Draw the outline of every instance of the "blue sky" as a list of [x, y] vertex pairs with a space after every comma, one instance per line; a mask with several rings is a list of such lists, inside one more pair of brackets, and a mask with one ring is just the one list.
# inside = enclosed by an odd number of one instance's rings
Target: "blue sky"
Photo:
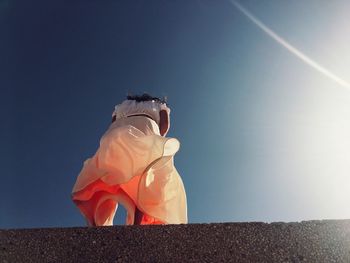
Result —
[[[179, 138], [182, 147], [175, 157], [175, 164], [184, 182], [187, 194], [189, 222], [294, 221], [315, 219], [350, 218], [350, 165], [350, 90], [341, 86], [306, 64], [267, 35], [228, 1], [201, 0], [157, 1], [39, 1], [35, 3], [1, 0], [0, 5], [0, 33], [1, 101], [2, 122], [0, 155], [1, 159], [0, 228], [19, 228], [68, 226], [83, 226], [85, 221], [70, 199], [71, 190], [84, 160], [95, 153], [100, 138], [109, 125], [114, 105], [122, 101], [128, 92], [141, 93], [145, 91], [155, 95], [168, 96], [172, 112], [172, 127], [168, 136]], [[239, 2], [279, 35], [318, 63], [346, 81], [350, 82], [350, 31], [348, 24], [349, 3], [345, 1], [251, 1]], [[123, 210], [116, 216], [115, 223], [120, 225], [124, 220]]]

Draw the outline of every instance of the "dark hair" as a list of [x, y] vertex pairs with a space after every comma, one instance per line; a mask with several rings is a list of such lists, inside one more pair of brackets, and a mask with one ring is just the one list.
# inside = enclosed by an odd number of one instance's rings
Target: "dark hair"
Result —
[[127, 96], [127, 100], [135, 100], [137, 102], [148, 101], [152, 101], [152, 100], [165, 104], [167, 104], [167, 97], [160, 98], [156, 97], [154, 97], [148, 94], [149, 93], [145, 93], [141, 95], [136, 95], [128, 94]]

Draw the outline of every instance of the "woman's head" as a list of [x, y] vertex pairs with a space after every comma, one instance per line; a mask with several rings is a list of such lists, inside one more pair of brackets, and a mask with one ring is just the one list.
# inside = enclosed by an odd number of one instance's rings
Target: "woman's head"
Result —
[[149, 93], [145, 93], [142, 95], [136, 95], [128, 94], [127, 96], [127, 100], [133, 100], [137, 102], [148, 101], [155, 101], [163, 104], [167, 104], [167, 97], [160, 98], [156, 97], [154, 97], [148, 94]]
[[146, 93], [140, 95], [128, 95], [126, 100], [121, 104], [117, 105], [115, 110], [112, 116], [112, 122], [119, 118], [131, 116], [136, 115], [144, 115], [149, 117], [156, 121], [159, 127], [160, 133], [163, 137], [166, 135], [170, 127], [170, 109], [168, 108], [166, 103], [167, 99], [166, 97], [162, 98], [154, 97]]

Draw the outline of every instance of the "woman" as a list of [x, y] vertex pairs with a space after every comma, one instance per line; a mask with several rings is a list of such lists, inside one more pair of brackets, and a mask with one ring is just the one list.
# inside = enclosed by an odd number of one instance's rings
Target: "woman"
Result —
[[128, 96], [126, 100], [116, 106], [112, 116], [112, 122], [109, 128], [100, 140], [100, 146], [94, 156], [86, 160], [72, 191], [72, 199], [86, 219], [89, 226], [103, 226], [112, 225], [118, 203], [122, 204], [127, 210], [126, 225], [136, 224], [174, 224], [187, 223], [187, 207], [185, 190], [181, 179], [174, 165], [173, 157], [178, 150], [180, 145], [178, 139], [165, 137], [170, 127], [170, 110], [167, 106], [165, 101], [146, 94], [141, 96]]

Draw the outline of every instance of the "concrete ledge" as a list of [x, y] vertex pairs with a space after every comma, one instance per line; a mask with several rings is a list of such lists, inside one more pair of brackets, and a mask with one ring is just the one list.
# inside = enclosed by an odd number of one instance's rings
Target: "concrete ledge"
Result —
[[231, 223], [199, 224], [156, 226], [140, 226], [86, 227], [0, 230], [0, 262], [141, 262], [350, 262], [350, 220], [328, 220], [326, 221], [307, 221], [299, 223]]

